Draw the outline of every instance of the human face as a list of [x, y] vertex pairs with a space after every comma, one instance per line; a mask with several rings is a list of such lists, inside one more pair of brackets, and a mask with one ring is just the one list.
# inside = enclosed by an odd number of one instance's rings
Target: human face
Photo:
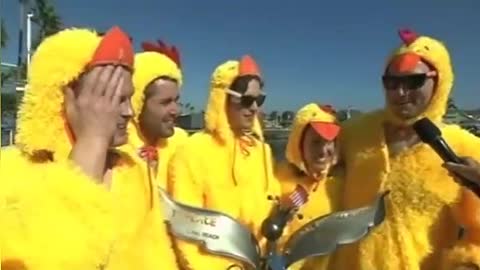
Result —
[[394, 114], [401, 119], [408, 120], [416, 117], [423, 113], [427, 109], [434, 94], [437, 73], [429, 67], [426, 63], [419, 61], [414, 68], [407, 71], [399, 71], [394, 65], [390, 65], [382, 79], [385, 92], [386, 100], [387, 104]]
[[120, 109], [120, 113], [117, 124], [117, 129], [113, 137], [112, 146], [115, 147], [123, 145], [127, 143], [128, 139], [127, 125], [130, 120], [134, 114], [131, 102], [131, 98], [134, 90], [132, 78], [132, 72], [126, 69], [125, 68], [122, 74], [124, 78], [124, 83], [121, 89]]
[[318, 177], [325, 177], [328, 173], [330, 168], [336, 164], [338, 159], [338, 153], [335, 140], [326, 140], [320, 135], [309, 125], [306, 129], [304, 135], [301, 147], [304, 162], [307, 170], [309, 174]]
[[[126, 68], [122, 68], [120, 76], [124, 77], [123, 78], [123, 83], [120, 89], [120, 100], [118, 114], [116, 122], [117, 122], [116, 129], [113, 135], [110, 147], [115, 147], [120, 146], [126, 144], [128, 140], [128, 136], [127, 127], [129, 121], [132, 117], [134, 113], [132, 108], [131, 99], [133, 92], [132, 72]], [[74, 85], [74, 89], [76, 93], [79, 93], [81, 86], [85, 84], [88, 79], [87, 75], [94, 70], [90, 70], [83, 74]]]
[[248, 83], [246, 91], [242, 94], [239, 93], [232, 90], [227, 90], [228, 98], [227, 109], [227, 113], [230, 125], [234, 130], [239, 131], [251, 131], [253, 127], [254, 121], [259, 112], [259, 108], [263, 105], [265, 99], [265, 95], [262, 91], [260, 82], [256, 79], [251, 79]]
[[155, 141], [162, 138], [167, 138], [173, 135], [175, 123], [179, 110], [178, 106], [179, 96], [179, 89], [178, 84], [175, 80], [160, 78], [151, 83], [146, 89], [145, 100], [139, 120], [140, 126], [142, 131], [147, 138]]

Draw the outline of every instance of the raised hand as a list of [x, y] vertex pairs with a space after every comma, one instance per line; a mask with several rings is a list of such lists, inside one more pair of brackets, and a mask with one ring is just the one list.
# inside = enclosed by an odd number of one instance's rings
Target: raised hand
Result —
[[74, 88], [68, 87], [65, 91], [65, 110], [68, 121], [76, 140], [83, 140], [85, 139], [99, 141], [110, 144], [117, 127], [117, 123], [120, 116], [120, 95], [124, 80], [123, 72], [128, 72], [118, 65], [117, 67], [109, 65], [96, 67], [82, 77], [78, 82]]
[[121, 94], [123, 85], [127, 77], [125, 73], [128, 72], [123, 67], [109, 65], [111, 66], [97, 66], [80, 78], [74, 87], [67, 87], [65, 90], [65, 109], [68, 122], [74, 136], [75, 140], [70, 157], [85, 173], [99, 182], [103, 182], [105, 172], [108, 149], [112, 144], [115, 133], [117, 129], [118, 122], [121, 117]]
[[460, 164], [448, 162], [443, 165], [445, 168], [451, 172], [453, 177], [455, 178], [455, 177], [454, 173], [465, 178], [470, 181], [475, 183], [480, 186], [480, 163], [470, 157], [463, 157], [462, 159], [464, 163]]

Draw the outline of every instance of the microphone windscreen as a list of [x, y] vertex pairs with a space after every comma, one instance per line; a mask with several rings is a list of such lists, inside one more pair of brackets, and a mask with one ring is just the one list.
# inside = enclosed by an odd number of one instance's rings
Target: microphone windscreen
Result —
[[441, 132], [439, 128], [427, 118], [423, 118], [413, 123], [413, 128], [421, 140], [425, 143], [433, 142], [437, 137], [441, 136]]

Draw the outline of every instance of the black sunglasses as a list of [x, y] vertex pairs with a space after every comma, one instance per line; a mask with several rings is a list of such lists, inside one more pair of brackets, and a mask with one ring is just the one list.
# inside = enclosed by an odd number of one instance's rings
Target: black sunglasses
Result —
[[424, 86], [427, 79], [437, 77], [437, 73], [435, 71], [431, 71], [427, 73], [412, 74], [399, 76], [390, 75], [386, 75], [382, 76], [382, 81], [385, 89], [390, 90], [395, 90], [401, 87], [406, 90], [415, 90], [419, 89]]
[[259, 107], [263, 105], [266, 99], [266, 95], [264, 94], [263, 93], [257, 96], [245, 95], [243, 95], [235, 91], [231, 90], [227, 90], [227, 93], [240, 99], [240, 103], [242, 107], [249, 108], [253, 105], [254, 101], [258, 107], [259, 105]]

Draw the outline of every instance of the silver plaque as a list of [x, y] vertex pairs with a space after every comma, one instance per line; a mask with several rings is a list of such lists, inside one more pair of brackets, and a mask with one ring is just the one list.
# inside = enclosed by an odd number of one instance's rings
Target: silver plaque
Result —
[[382, 223], [386, 215], [385, 198], [389, 191], [386, 191], [376, 199], [372, 205], [365, 207], [333, 213], [316, 219], [306, 224], [294, 233], [287, 242], [284, 249], [284, 255], [286, 258], [287, 266], [306, 258], [330, 254], [335, 251], [338, 245], [350, 244], [359, 241], [367, 235], [371, 229]]
[[165, 218], [169, 226], [172, 233], [177, 237], [187, 240], [198, 242], [202, 244], [206, 250], [212, 253], [231, 258], [244, 262], [253, 269], [259, 269], [260, 265], [260, 248], [254, 236], [248, 229], [231, 217], [225, 214], [215, 211], [190, 206], [177, 202], [170, 198], [164, 190], [159, 187], [159, 192], [164, 206]]
[[369, 206], [335, 213], [320, 217], [304, 225], [291, 236], [280, 254], [274, 252], [263, 257], [257, 241], [254, 236], [248, 229], [231, 217], [220, 212], [190, 206], [174, 201], [163, 189], [159, 188], [159, 193], [163, 203], [166, 221], [172, 233], [177, 237], [202, 244], [207, 252], [238, 260], [253, 269], [260, 269], [263, 261], [268, 263], [264, 267], [275, 270], [286, 269], [295, 262], [311, 257], [327, 255], [335, 251], [338, 245], [350, 244], [358, 241], [365, 237], [372, 229], [382, 223], [386, 215], [385, 198], [389, 191], [385, 192], [377, 198], [373, 204]]

